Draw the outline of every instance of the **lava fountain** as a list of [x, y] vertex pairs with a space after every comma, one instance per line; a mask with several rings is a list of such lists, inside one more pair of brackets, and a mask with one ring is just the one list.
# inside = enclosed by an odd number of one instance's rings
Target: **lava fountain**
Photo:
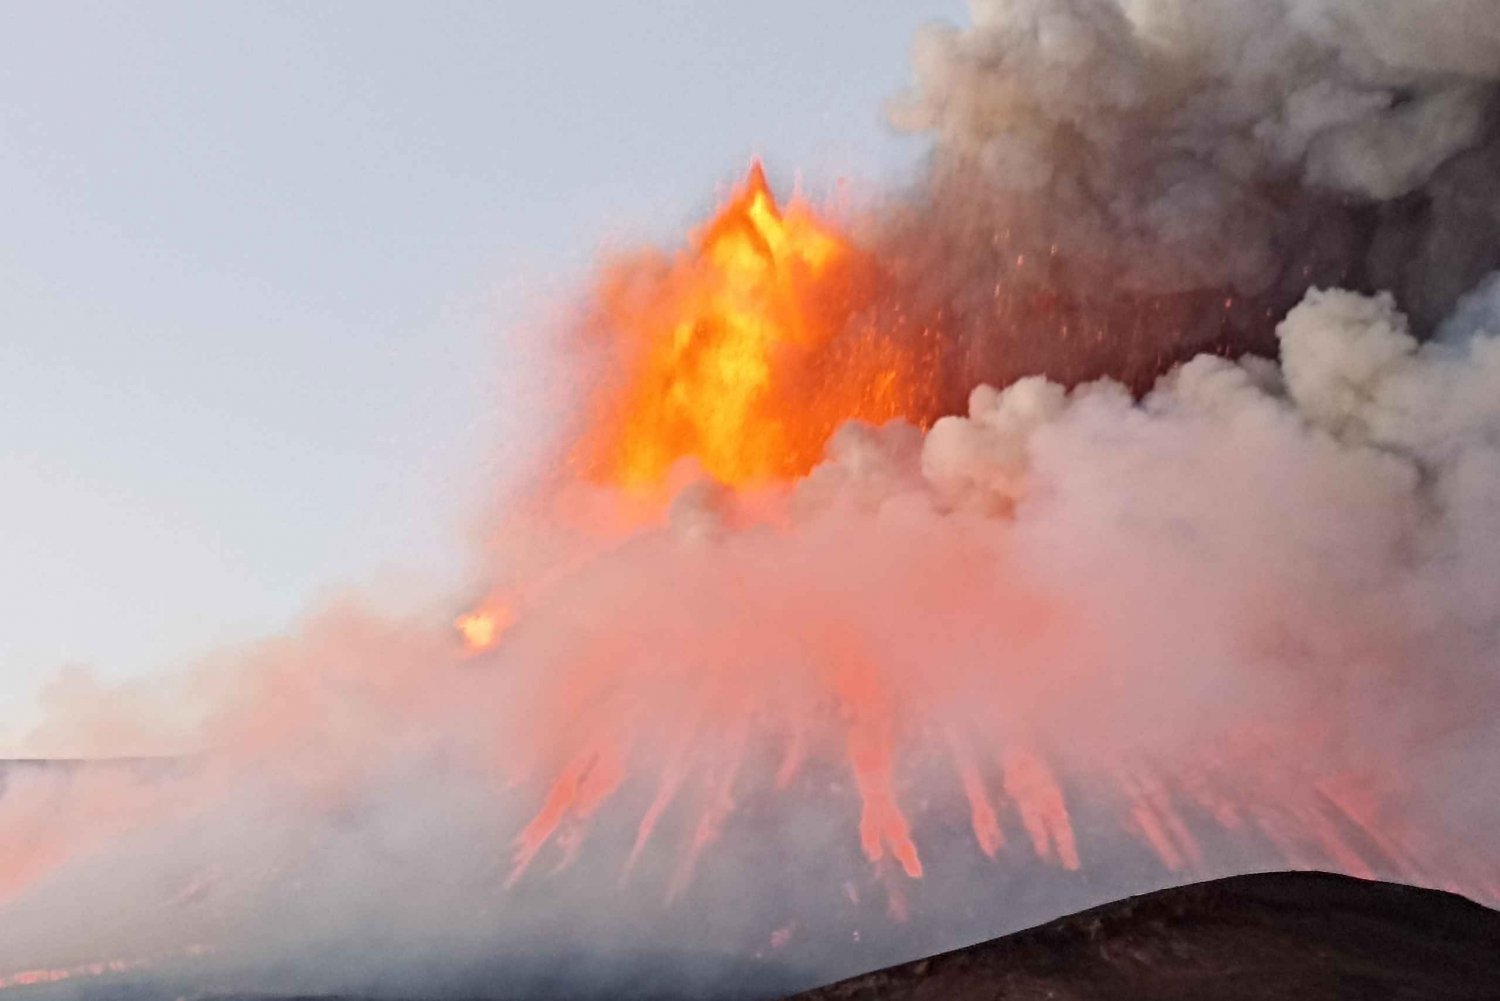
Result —
[[658, 487], [674, 463], [693, 458], [714, 481], [736, 487], [803, 476], [821, 459], [828, 437], [849, 419], [879, 423], [929, 410], [918, 359], [895, 340], [856, 321], [876, 292], [879, 278], [874, 262], [798, 201], [780, 210], [758, 162], [734, 197], [694, 239], [692, 248], [672, 262], [630, 261], [615, 268], [600, 293], [601, 324], [611, 378], [594, 405], [594, 421], [573, 454], [583, 474], [630, 491]]

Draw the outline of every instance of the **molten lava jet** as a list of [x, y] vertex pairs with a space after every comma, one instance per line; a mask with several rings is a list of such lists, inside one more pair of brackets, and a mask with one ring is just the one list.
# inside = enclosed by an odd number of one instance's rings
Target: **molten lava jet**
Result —
[[729, 202], [693, 239], [689, 249], [670, 261], [643, 255], [612, 268], [601, 291], [595, 335], [604, 341], [610, 376], [594, 405], [594, 423], [575, 449], [574, 460], [586, 476], [636, 492], [660, 484], [674, 463], [691, 457], [714, 480], [738, 487], [806, 474], [821, 459], [827, 439], [847, 420], [880, 421], [921, 415], [930, 405], [918, 357], [887, 334], [860, 320], [879, 288], [876, 264], [799, 200], [779, 208], [758, 162]]

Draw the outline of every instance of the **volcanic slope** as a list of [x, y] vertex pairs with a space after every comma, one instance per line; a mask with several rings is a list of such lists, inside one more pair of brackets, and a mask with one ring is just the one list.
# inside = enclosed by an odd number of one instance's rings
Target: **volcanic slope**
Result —
[[1449, 893], [1305, 871], [1239, 876], [1160, 891], [1101, 906], [996, 940], [854, 978], [795, 996], [794, 1001], [1177, 1001], [1276, 999], [1303, 1001], [1369, 1001], [1373, 999], [1500, 999], [1500, 913]]

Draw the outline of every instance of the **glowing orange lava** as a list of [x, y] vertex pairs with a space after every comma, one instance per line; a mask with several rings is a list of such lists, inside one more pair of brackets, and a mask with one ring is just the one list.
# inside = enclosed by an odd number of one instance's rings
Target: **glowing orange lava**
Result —
[[475, 609], [458, 617], [454, 623], [466, 650], [472, 653], [479, 653], [492, 649], [498, 644], [501, 637], [514, 620], [514, 613], [507, 603], [491, 597]]
[[595, 402], [595, 419], [574, 453], [574, 461], [591, 478], [641, 492], [659, 483], [678, 460], [694, 458], [708, 474], [729, 485], [744, 485], [803, 474], [817, 462], [832, 431], [850, 418], [880, 423], [899, 416], [919, 416], [926, 394], [911, 357], [891, 339], [855, 320], [878, 286], [873, 263], [799, 201], [779, 208], [758, 162], [730, 201], [676, 259], [632, 258], [610, 272], [600, 293], [600, 323], [593, 333], [603, 338], [612, 376]]

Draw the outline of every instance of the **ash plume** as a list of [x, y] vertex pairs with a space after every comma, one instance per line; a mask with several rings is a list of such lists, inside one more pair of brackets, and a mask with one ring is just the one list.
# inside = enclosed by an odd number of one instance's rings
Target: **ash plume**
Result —
[[950, 357], [950, 394], [1041, 373], [1071, 384], [1108, 375], [1142, 391], [1171, 366], [1202, 352], [1275, 354], [1274, 327], [1309, 287], [1393, 293], [1420, 337], [1428, 337], [1466, 291], [1500, 265], [1500, 10], [1485, 0], [1422, 0], [1370, 3], [1335, 0], [978, 0], [970, 27], [933, 26], [915, 40], [915, 86], [891, 106], [896, 125], [934, 135], [931, 172], [887, 226], [903, 311], [919, 310], [957, 338], [962, 350]]
[[923, 179], [837, 232], [804, 205], [780, 209], [759, 173], [686, 250], [609, 263], [582, 322], [605, 361], [591, 430], [502, 522], [484, 559], [486, 596], [452, 628], [343, 606], [311, 614], [299, 631], [124, 690], [62, 676], [32, 751], [130, 760], [5, 766], [0, 782], [0, 988], [83, 995], [118, 978], [220, 992], [361, 992], [384, 996], [763, 996], [995, 935], [1131, 892], [1252, 869], [1323, 868], [1410, 881], [1500, 901], [1500, 805], [1485, 784], [1500, 742], [1500, 102], [1500, 7], [1466, 2], [999, 0], [975, 4], [972, 27], [929, 29], [916, 42], [916, 84], [891, 110], [896, 123], [934, 136]]

